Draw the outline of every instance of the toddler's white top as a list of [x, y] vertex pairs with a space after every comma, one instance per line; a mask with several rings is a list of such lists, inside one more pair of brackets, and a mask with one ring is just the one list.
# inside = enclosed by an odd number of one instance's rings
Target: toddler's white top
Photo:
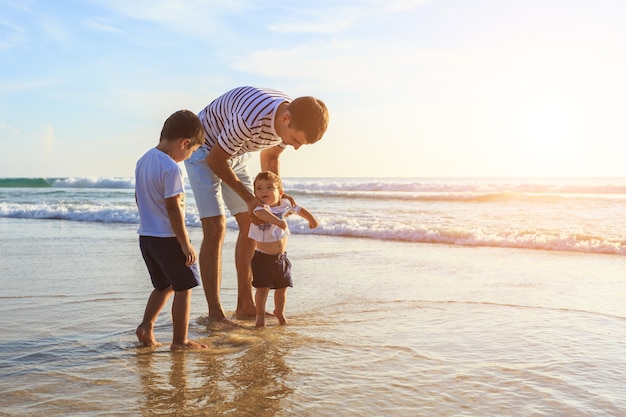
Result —
[[[248, 237], [258, 242], [274, 242], [279, 241], [290, 234], [289, 228], [283, 229], [271, 223], [266, 223], [259, 225], [251, 224]], [[300, 210], [300, 206], [292, 207], [289, 200], [285, 199], [281, 199], [279, 205], [275, 206], [258, 206], [254, 211], [269, 209], [274, 215], [281, 219], [285, 219], [286, 216], [291, 213], [298, 213]]]

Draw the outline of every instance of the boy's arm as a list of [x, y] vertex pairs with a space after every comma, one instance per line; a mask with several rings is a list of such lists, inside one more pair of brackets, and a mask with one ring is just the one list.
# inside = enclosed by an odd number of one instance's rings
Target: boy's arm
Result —
[[287, 222], [283, 219], [279, 218], [272, 213], [266, 208], [262, 208], [264, 209], [259, 209], [254, 211], [255, 215], [264, 222], [273, 224], [283, 229], [287, 229]]
[[309, 222], [309, 228], [314, 229], [312, 228], [316, 228], [319, 224], [318, 220], [315, 217], [312, 213], [305, 208], [301, 206], [298, 206], [297, 214], [305, 219]]
[[186, 265], [190, 266], [195, 262], [196, 258], [195, 250], [191, 244], [184, 221], [184, 214], [180, 202], [180, 193], [178, 195], [165, 199], [166, 210], [173, 230], [184, 254], [186, 258]]

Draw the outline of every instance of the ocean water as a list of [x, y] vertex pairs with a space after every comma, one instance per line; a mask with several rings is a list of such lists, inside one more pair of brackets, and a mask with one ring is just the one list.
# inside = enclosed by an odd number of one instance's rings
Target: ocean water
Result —
[[[309, 231], [304, 221], [292, 221], [290, 227], [299, 233], [411, 242], [443, 243], [453, 245], [522, 248], [626, 255], [626, 218], [623, 214], [626, 201], [626, 178], [577, 179], [370, 179], [313, 178], [309, 179], [284, 179], [285, 190], [316, 213], [321, 220], [320, 228]], [[110, 224], [137, 224], [138, 218], [133, 197], [133, 178], [26, 178], [22, 179], [0, 179], [0, 217], [31, 219], [52, 219]], [[201, 227], [191, 192], [189, 188], [190, 201], [186, 214], [188, 227]], [[236, 229], [235, 219], [229, 218], [229, 227]]]
[[[151, 288], [138, 248], [132, 178], [0, 179], [0, 415], [179, 416], [621, 416], [626, 414], [626, 304], [626, 178], [615, 179], [284, 179], [285, 190], [320, 218], [320, 228], [311, 231], [295, 216], [289, 219], [292, 236], [288, 247], [296, 285], [288, 291], [287, 312], [291, 325], [255, 330], [251, 321], [239, 320], [242, 329], [217, 328], [206, 320], [206, 304], [201, 288], [193, 291], [190, 336], [211, 346], [207, 352], [170, 352], [171, 322], [167, 307], [157, 321], [156, 336], [164, 345], [155, 349], [138, 348], [134, 334]], [[223, 306], [230, 314], [236, 305], [236, 289], [233, 259], [236, 225], [230, 217], [224, 252]], [[201, 230], [191, 191], [186, 212], [191, 239], [199, 249]]]

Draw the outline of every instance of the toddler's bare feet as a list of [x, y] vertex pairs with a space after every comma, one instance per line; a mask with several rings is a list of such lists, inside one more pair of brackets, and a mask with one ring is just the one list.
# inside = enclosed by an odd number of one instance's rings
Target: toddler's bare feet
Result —
[[172, 343], [170, 347], [171, 347], [172, 350], [176, 350], [197, 349], [207, 349], [208, 347], [207, 345], [201, 344], [191, 340], [188, 340], [186, 343], [182, 344], [176, 344]]
[[149, 326], [140, 323], [136, 330], [136, 334], [141, 345], [141, 346], [148, 347], [159, 346], [159, 344], [154, 337], [153, 333], [153, 329]]
[[283, 313], [280, 313], [275, 310], [274, 309], [274, 314], [275, 316], [278, 320], [280, 325], [286, 325], [289, 323]]

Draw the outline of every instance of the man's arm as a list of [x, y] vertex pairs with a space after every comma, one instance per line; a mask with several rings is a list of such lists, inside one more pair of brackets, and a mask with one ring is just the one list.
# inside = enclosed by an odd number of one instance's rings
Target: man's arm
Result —
[[[280, 167], [279, 158], [280, 154], [285, 150], [277, 146], [272, 147], [261, 151], [260, 153], [261, 171], [270, 171], [280, 176]], [[287, 194], [283, 194], [281, 198], [286, 198], [291, 202], [292, 206], [296, 205], [295, 199], [291, 196]]]
[[255, 197], [238, 178], [229, 165], [228, 162], [231, 156], [218, 145], [216, 144], [210, 151], [207, 156], [207, 162], [212, 171], [221, 178], [223, 182], [239, 195], [247, 204], [250, 212], [257, 206], [263, 204], [255, 198]]
[[277, 146], [273, 146], [275, 147], [267, 148], [260, 152], [261, 171], [270, 171], [280, 176], [280, 170], [279, 155], [285, 150]]

